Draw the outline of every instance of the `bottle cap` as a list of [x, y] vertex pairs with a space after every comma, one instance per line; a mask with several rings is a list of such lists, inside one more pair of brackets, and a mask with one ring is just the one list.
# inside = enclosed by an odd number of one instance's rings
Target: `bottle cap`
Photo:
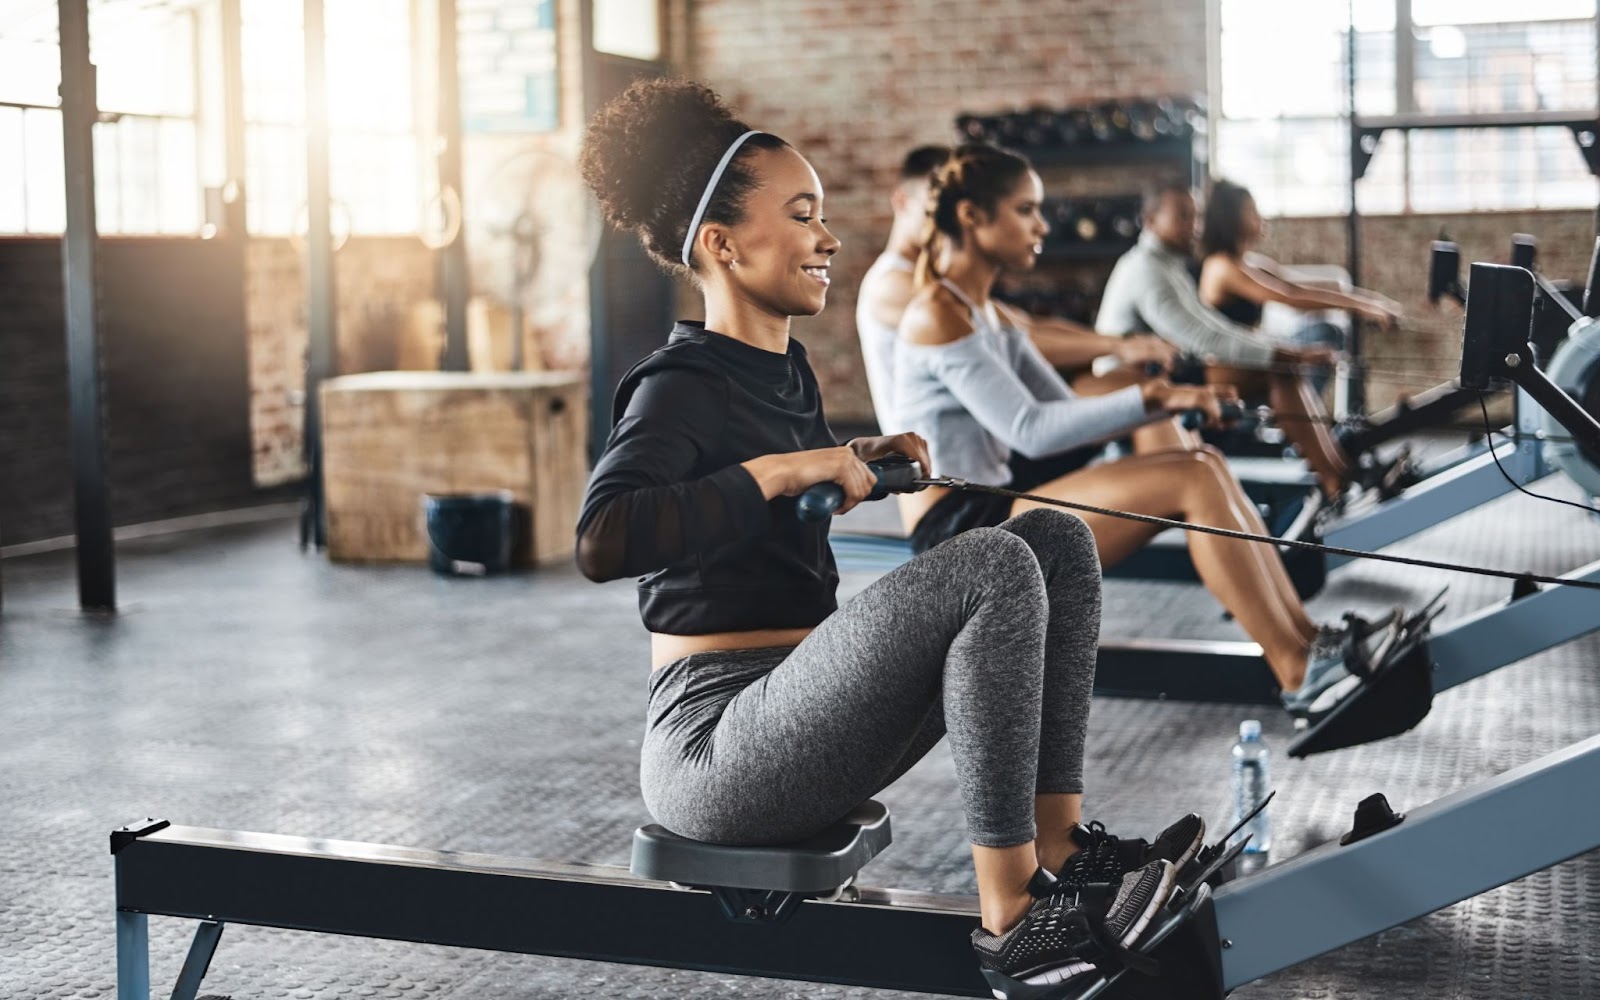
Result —
[[1239, 735], [1241, 740], [1258, 740], [1261, 735], [1261, 724], [1259, 720], [1247, 720], [1241, 722], [1239, 729]]

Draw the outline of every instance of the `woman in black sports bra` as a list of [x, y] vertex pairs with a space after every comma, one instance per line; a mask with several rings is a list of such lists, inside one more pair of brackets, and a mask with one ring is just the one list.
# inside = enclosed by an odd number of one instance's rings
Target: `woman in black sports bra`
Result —
[[[1266, 302], [1277, 302], [1305, 312], [1328, 309], [1347, 310], [1388, 330], [1397, 322], [1401, 307], [1397, 302], [1365, 289], [1354, 288], [1344, 291], [1311, 287], [1297, 283], [1284, 276], [1276, 262], [1252, 251], [1265, 236], [1265, 225], [1247, 188], [1222, 179], [1214, 185], [1206, 204], [1201, 239], [1202, 264], [1199, 295], [1204, 302], [1243, 326], [1259, 327]], [[1297, 342], [1342, 347], [1343, 332], [1331, 324], [1310, 320], [1291, 337]]]

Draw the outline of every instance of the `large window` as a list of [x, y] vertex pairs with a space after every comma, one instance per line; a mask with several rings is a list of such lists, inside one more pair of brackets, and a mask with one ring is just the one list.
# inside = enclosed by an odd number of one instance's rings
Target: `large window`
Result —
[[[367, 234], [418, 233], [424, 199], [425, 154], [416, 121], [410, 0], [345, 0], [327, 4], [325, 16], [331, 187], [335, 230]], [[306, 193], [304, 55], [301, 4], [278, 0], [242, 0], [246, 134], [246, 181], [248, 225], [253, 234], [287, 235], [304, 229]]]
[[[1355, 111], [1358, 117], [1566, 112], [1593, 117], [1597, 108], [1596, 0], [1416, 0], [1220, 0], [1220, 99], [1215, 158], [1219, 173], [1251, 186], [1264, 212], [1276, 215], [1334, 214], [1348, 210], [1348, 54], [1351, 28], [1355, 35]], [[1559, 125], [1523, 128], [1386, 131], [1356, 193], [1363, 212], [1448, 212], [1505, 209], [1593, 207], [1598, 191], [1570, 132]]]
[[[91, 57], [98, 68], [100, 120], [95, 129], [97, 225], [104, 233], [189, 234], [200, 230], [203, 204], [195, 76], [196, 17], [189, 8], [101, 2], [91, 5]], [[64, 227], [63, 137], [58, 91], [60, 76], [56, 4], [39, 0], [0, 0], [0, 151], [0, 232], [58, 234]]]
[[[94, 129], [97, 221], [102, 234], [208, 234], [207, 189], [224, 185], [220, 0], [90, 0], [91, 59], [97, 67], [100, 120]], [[409, 234], [418, 232], [432, 175], [431, 124], [417, 121], [420, 100], [412, 40], [418, 12], [432, 6], [415, 0], [328, 0], [325, 16], [334, 228], [345, 234]], [[57, 9], [53, 0], [0, 0], [0, 233], [55, 234], [65, 223]], [[306, 170], [303, 34], [298, 0], [241, 0], [246, 130], [245, 185], [248, 229], [256, 234], [285, 235], [304, 230]]]

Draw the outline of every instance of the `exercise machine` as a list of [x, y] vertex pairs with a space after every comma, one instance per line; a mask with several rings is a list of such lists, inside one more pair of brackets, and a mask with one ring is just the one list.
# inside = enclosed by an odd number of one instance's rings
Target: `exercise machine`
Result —
[[[859, 869], [890, 844], [888, 811], [870, 801], [845, 820], [806, 843], [742, 849], [687, 841], [652, 826], [636, 831], [632, 869], [178, 826], [157, 820], [124, 826], [110, 835], [115, 871], [118, 1000], [150, 1000], [148, 916], [169, 916], [200, 921], [173, 990], [173, 1000], [194, 1000], [227, 924], [243, 924], [491, 950], [972, 997], [991, 995], [967, 942], [978, 921], [976, 898], [854, 886]], [[1217, 1000], [1237, 987], [1600, 847], [1600, 755], [1599, 736], [1402, 814], [1377, 794], [1362, 801], [1346, 836], [1214, 890], [1202, 880], [1171, 901], [1140, 948], [1154, 965], [1145, 975], [1111, 965], [1091, 984], [1040, 995], [1077, 998], [1156, 997]]]
[[[1406, 645], [1350, 697], [1290, 746], [1290, 755], [1299, 756], [1369, 742], [1410, 730], [1427, 715], [1435, 694], [1600, 629], [1600, 596], [1593, 589], [1558, 585], [1542, 589], [1519, 581], [1505, 601], [1453, 623], [1434, 636], [1421, 631], [1395, 638]], [[1519, 449], [1538, 449], [1535, 458], [1563, 472], [1590, 493], [1600, 492], [1600, 426], [1594, 415], [1600, 411], [1600, 323], [1587, 315], [1575, 324], [1545, 373], [1535, 363], [1535, 349], [1530, 341], [1536, 279], [1526, 268], [1474, 263], [1463, 341], [1461, 385], [1474, 392], [1509, 382], [1537, 406], [1525, 409], [1539, 415], [1529, 421], [1538, 434], [1516, 444]], [[1585, 311], [1600, 305], [1600, 245], [1597, 241]], [[1600, 584], [1599, 560], [1569, 572], [1562, 580], [1582, 584]]]
[[[800, 844], [736, 848], [692, 841], [651, 825], [636, 830], [630, 869], [176, 826], [159, 819], [123, 826], [110, 835], [115, 870], [118, 1000], [150, 1000], [148, 917], [156, 914], [200, 921], [171, 996], [194, 1000], [227, 924], [235, 923], [504, 951], [965, 996], [999, 993], [979, 972], [967, 940], [978, 919], [975, 898], [856, 886], [858, 872], [891, 843], [888, 811], [870, 800], [839, 824]], [[1600, 847], [1600, 735], [1407, 812], [1396, 812], [1380, 793], [1361, 800], [1345, 836], [1256, 874], [1213, 886], [1238, 843], [1208, 846], [1203, 869], [1176, 892], [1138, 947], [1137, 964], [1107, 953], [1097, 959], [1098, 973], [1056, 987], [1006, 993], [1006, 1000], [1172, 997], [1217, 1000], [1239, 986]], [[1532, 364], [1526, 333], [1534, 281], [1525, 269], [1475, 264], [1462, 361], [1462, 385], [1485, 388], [1495, 379], [1515, 380], [1571, 437], [1568, 461], [1589, 463], [1600, 450], [1600, 425], [1590, 411]], [[1556, 586], [1510, 602], [1542, 628], [1565, 616], [1574, 635], [1600, 627], [1593, 592]], [[1574, 333], [1574, 358], [1551, 369], [1573, 372], [1585, 399], [1600, 369], [1600, 323]], [[1440, 646], [1416, 628], [1408, 634], [1417, 651]], [[1371, 692], [1400, 669], [1391, 668], [1362, 687]], [[1597, 563], [1576, 572], [1584, 580], [1600, 578]], [[1446, 675], [1446, 682], [1469, 679], [1474, 666]]]
[[[1331, 546], [1371, 551], [1396, 543], [1516, 490], [1557, 470], [1546, 457], [1541, 438], [1548, 436], [1539, 404], [1518, 384], [1513, 395], [1513, 421], [1503, 441], [1485, 440], [1463, 446], [1418, 468], [1416, 484], [1370, 508], [1330, 519], [1319, 527], [1320, 540]], [[1340, 436], [1351, 454], [1368, 451], [1397, 438], [1443, 425], [1464, 409], [1478, 406], [1482, 391], [1466, 384], [1444, 383], [1397, 407], [1386, 419], [1351, 429]], [[1534, 289], [1526, 340], [1534, 345], [1528, 364], [1547, 364], [1569, 330], [1586, 326], [1591, 318], [1571, 302], [1573, 293], [1548, 282], [1532, 270], [1535, 252], [1532, 237], [1520, 234], [1513, 238], [1512, 265], [1528, 275]], [[1431, 301], [1453, 298], [1465, 305], [1470, 291], [1459, 279], [1460, 257], [1456, 244], [1440, 241], [1432, 244], [1428, 293]], [[1600, 278], [1600, 249], [1591, 261], [1589, 288]], [[1329, 570], [1344, 564], [1348, 559], [1332, 555]]]
[[[1372, 742], [1408, 731], [1427, 717], [1436, 694], [1600, 629], [1600, 597], [1590, 588], [1556, 585], [1541, 589], [1519, 580], [1505, 601], [1455, 621], [1435, 633], [1431, 626], [1440, 608], [1437, 598], [1410, 616], [1387, 621], [1361, 685], [1297, 737], [1288, 750], [1294, 757]], [[1591, 493], [1600, 492], [1600, 436], [1589, 431], [1600, 405], [1600, 321], [1586, 314], [1600, 308], [1600, 240], [1591, 263], [1593, 294], [1585, 296], [1584, 314], [1550, 360], [1550, 375], [1539, 369], [1531, 336], [1536, 327], [1538, 279], [1524, 267], [1474, 264], [1473, 289], [1466, 314], [1461, 380], [1463, 391], [1475, 393], [1510, 384], [1525, 401], [1517, 413], [1522, 432], [1514, 443], [1516, 460], [1503, 456], [1501, 464], [1564, 472]], [[1148, 640], [1142, 650], [1103, 649], [1096, 676], [1096, 694], [1220, 701], [1239, 693], [1255, 703], [1276, 701], [1275, 683], [1262, 664], [1256, 674], [1244, 663], [1210, 645]], [[1487, 454], [1473, 468], [1445, 474], [1444, 486], [1464, 475], [1496, 487], [1489, 500], [1515, 488]], [[1582, 584], [1600, 583], [1600, 561], [1569, 571], [1561, 580]], [[1409, 516], [1421, 516], [1422, 507], [1402, 506]], [[1345, 539], [1323, 537], [1324, 543], [1343, 544]], [[1408, 498], [1415, 505], [1425, 494]]]

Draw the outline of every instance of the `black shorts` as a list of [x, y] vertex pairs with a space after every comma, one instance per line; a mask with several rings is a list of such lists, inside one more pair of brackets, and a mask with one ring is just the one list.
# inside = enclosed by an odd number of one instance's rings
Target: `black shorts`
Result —
[[[914, 552], [919, 554], [967, 530], [998, 525], [1010, 517], [1013, 499], [993, 494], [952, 489], [925, 513], [914, 528], [909, 539]], [[1043, 459], [1030, 459], [1014, 453], [1008, 462], [1013, 476], [1007, 488], [1015, 492], [1028, 492], [1045, 483], [1083, 468], [1101, 454], [1103, 446], [1087, 446]]]

